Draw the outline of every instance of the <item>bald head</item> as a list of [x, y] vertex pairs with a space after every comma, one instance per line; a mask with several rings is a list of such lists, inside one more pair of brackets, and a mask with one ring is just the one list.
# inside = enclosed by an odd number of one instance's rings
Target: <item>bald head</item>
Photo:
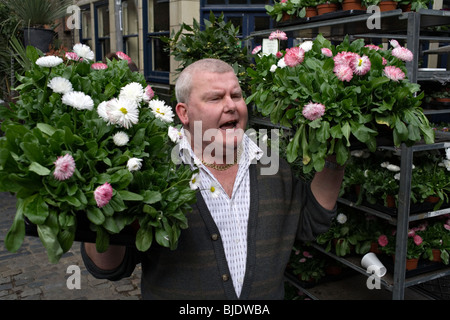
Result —
[[178, 102], [184, 103], [188, 102], [192, 87], [192, 81], [193, 75], [199, 72], [225, 73], [230, 72], [234, 72], [233, 68], [227, 63], [221, 60], [208, 58], [196, 61], [185, 68], [180, 74], [176, 82], [175, 88], [175, 92], [176, 96]]

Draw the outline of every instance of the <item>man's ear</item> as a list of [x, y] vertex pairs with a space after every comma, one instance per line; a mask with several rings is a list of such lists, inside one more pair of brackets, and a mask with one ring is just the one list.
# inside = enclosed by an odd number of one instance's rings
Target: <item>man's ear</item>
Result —
[[187, 106], [185, 103], [177, 103], [175, 110], [183, 126], [187, 127], [189, 123], [189, 120]]

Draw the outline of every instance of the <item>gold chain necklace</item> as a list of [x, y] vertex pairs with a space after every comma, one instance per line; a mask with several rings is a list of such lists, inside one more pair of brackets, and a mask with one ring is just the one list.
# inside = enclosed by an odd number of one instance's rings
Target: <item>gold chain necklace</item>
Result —
[[241, 153], [241, 147], [239, 147], [237, 153], [234, 158], [234, 162], [230, 164], [220, 165], [216, 164], [212, 164], [204, 162], [203, 160], [201, 161], [204, 166], [220, 171], [224, 171], [227, 170], [236, 164], [237, 164], [239, 159], [240, 159]]

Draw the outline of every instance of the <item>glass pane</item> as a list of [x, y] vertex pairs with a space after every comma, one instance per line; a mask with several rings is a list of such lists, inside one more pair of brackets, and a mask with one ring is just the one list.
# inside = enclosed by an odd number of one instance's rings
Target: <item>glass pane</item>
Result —
[[160, 39], [154, 38], [152, 40], [153, 55], [153, 59], [152, 63], [153, 67], [153, 71], [170, 71], [170, 57], [168, 53], [164, 51], [164, 47], [165, 45]]
[[154, 1], [153, 24], [154, 28], [154, 32], [168, 31], [170, 29], [169, 22], [169, 2], [167, 1], [160, 1], [156, 0]]
[[270, 28], [270, 18], [269, 16], [265, 17], [259, 17], [255, 16], [254, 19], [255, 23], [254, 27], [254, 31], [258, 31], [268, 29]]
[[90, 29], [91, 23], [91, 14], [90, 10], [85, 10], [81, 12], [82, 31], [82, 38], [91, 38], [91, 27]]
[[122, 15], [123, 31], [123, 35], [128, 35], [137, 34], [138, 32], [138, 19], [137, 0], [124, 0], [122, 3]]
[[106, 38], [99, 41], [100, 45], [100, 48], [97, 48], [101, 50], [100, 55], [101, 58], [105, 57], [107, 54], [111, 52], [111, 50], [110, 39]]
[[229, 4], [240, 5], [245, 5], [247, 4], [247, 0], [229, 0]]
[[101, 37], [109, 37], [110, 35], [109, 20], [109, 10], [107, 6], [100, 6], [102, 7], [98, 7], [97, 11], [98, 17], [98, 36]]
[[139, 42], [138, 37], [128, 37], [125, 41], [125, 48], [124, 48], [126, 53], [138, 67], [139, 65]]
[[251, 4], [260, 4], [269, 5], [271, 4], [270, 1], [271, 0], [250, 0]]
[[227, 21], [231, 21], [231, 22], [234, 26], [235, 27], [239, 27], [239, 34], [242, 35], [243, 29], [243, 17], [234, 17], [232, 16], [227, 18]]
[[225, 4], [225, 0], [206, 0], [206, 5], [221, 5]]

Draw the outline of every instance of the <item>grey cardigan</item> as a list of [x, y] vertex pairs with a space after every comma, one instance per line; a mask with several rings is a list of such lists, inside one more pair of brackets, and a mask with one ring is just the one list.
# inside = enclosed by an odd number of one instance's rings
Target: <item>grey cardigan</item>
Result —
[[[250, 169], [250, 180], [251, 190], [248, 229], [248, 246], [246, 270], [243, 287], [239, 299], [284, 299], [284, 271], [289, 259], [293, 244], [296, 238], [304, 241], [313, 240], [317, 235], [327, 231], [337, 210], [325, 210], [315, 199], [308, 184], [293, 178], [290, 166], [280, 159], [280, 169], [276, 175], [260, 175], [261, 164], [251, 164]], [[97, 268], [82, 250], [83, 259], [88, 270], [95, 277], [117, 280], [130, 275], [133, 271], [136, 264], [140, 262], [142, 266], [141, 289], [143, 299], [238, 299], [231, 280], [222, 242], [218, 229], [200, 193], [197, 193], [197, 202], [193, 206], [192, 212], [187, 213], [189, 228], [182, 231], [177, 249], [173, 251], [154, 244], [145, 254], [129, 247], [123, 262], [116, 270], [106, 272]]]

